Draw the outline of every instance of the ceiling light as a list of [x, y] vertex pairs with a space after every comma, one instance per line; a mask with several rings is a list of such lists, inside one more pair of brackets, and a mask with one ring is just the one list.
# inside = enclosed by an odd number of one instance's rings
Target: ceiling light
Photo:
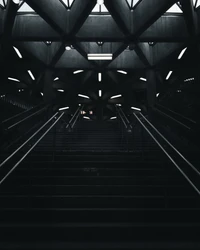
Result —
[[60, 108], [59, 111], [66, 110], [70, 108], [68, 107], [62, 107], [64, 108]]
[[87, 57], [88, 55], [88, 60], [112, 60], [113, 55], [111, 54], [88, 54]]
[[188, 48], [186, 48], [182, 50], [178, 57], [178, 60], [180, 60], [184, 54], [187, 49]]
[[85, 95], [79, 94], [78, 95], [78, 96], [84, 98], [89, 99], [91, 98]]
[[6, 96], [5, 95], [1, 95], [0, 97], [2, 98]]
[[123, 96], [121, 95], [115, 95], [117, 96], [113, 96], [109, 99], [115, 99]]
[[82, 117], [85, 119], [90, 120], [90, 118], [85, 116]]
[[52, 43], [52, 41], [46, 41], [47, 46], [48, 45], [51, 45]]
[[147, 79], [142, 77], [140, 79], [141, 81], [145, 81], [146, 83]]
[[111, 117], [110, 120], [118, 119], [117, 118], [117, 117]]
[[104, 4], [104, 0], [97, 0], [97, 4], [101, 5]]
[[78, 105], [81, 106], [81, 104]]
[[68, 45], [64, 48], [68, 51], [71, 50], [71, 46]]
[[115, 105], [121, 107], [123, 105], [119, 104], [117, 104]]
[[156, 96], [157, 97], [161, 94], [159, 93], [157, 93]]
[[64, 92], [64, 90], [62, 89], [57, 89], [58, 92]]
[[98, 73], [98, 81], [101, 82], [102, 80], [102, 73]]
[[41, 92], [40, 93], [43, 97], [44, 94]]
[[20, 0], [12, 0], [15, 4], [19, 4], [20, 2]]
[[132, 107], [130, 108], [137, 111], [141, 111], [141, 109], [140, 108]]
[[178, 93], [183, 92], [181, 90], [177, 90]]
[[59, 77], [57, 77], [53, 80], [55, 81], [59, 80]]
[[127, 74], [127, 72], [122, 70], [117, 70], [117, 72], [123, 74]]
[[85, 113], [87, 112], [82, 110], [80, 113], [83, 115], [87, 114]]
[[174, 71], [169, 71], [168, 75], [166, 76], [166, 80], [168, 80], [173, 72]]
[[17, 48], [13, 46], [13, 47], [19, 58], [22, 58], [22, 56], [20, 52]]
[[102, 90], [99, 90], [99, 97], [102, 97]]
[[9, 80], [17, 82], [19, 82], [21, 81], [15, 78], [8, 77], [8, 81]]
[[74, 71], [73, 74], [78, 74], [84, 72], [84, 70], [76, 70], [78, 71]]
[[35, 78], [31, 71], [32, 70], [28, 70], [28, 72], [30, 76], [32, 79], [33, 80], [35, 80]]

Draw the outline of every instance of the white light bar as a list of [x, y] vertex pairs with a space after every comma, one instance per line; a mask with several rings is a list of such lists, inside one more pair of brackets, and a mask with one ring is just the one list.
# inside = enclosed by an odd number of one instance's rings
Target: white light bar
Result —
[[102, 80], [102, 73], [98, 73], [98, 81], [101, 82]]
[[123, 105], [119, 104], [117, 104], [115, 105], [121, 107]]
[[20, 52], [17, 48], [13, 46], [13, 47], [19, 58], [22, 58], [22, 56]]
[[78, 96], [84, 98], [89, 99], [91, 98], [85, 95], [79, 94], [78, 95]]
[[81, 106], [81, 104], [78, 104], [78, 106]]
[[59, 80], [59, 77], [57, 77], [53, 80], [55, 81]]
[[147, 79], [142, 77], [140, 79], [141, 81], [145, 81], [146, 83]]
[[76, 70], [78, 71], [74, 71], [73, 74], [78, 74], [84, 72], [84, 70]]
[[156, 96], [157, 97], [161, 94], [159, 93], [157, 93]]
[[41, 92], [40, 93], [43, 97], [44, 94]]
[[131, 108], [131, 109], [139, 111], [141, 111], [141, 109], [140, 108], [132, 107]]
[[115, 99], [123, 96], [121, 95], [115, 95], [117, 96], [113, 96], [109, 99]]
[[70, 108], [68, 107], [62, 107], [64, 108], [60, 108], [59, 111], [66, 110]]
[[169, 71], [168, 75], [166, 76], [166, 80], [168, 80], [173, 72], [174, 71]]
[[185, 79], [184, 82], [192, 81], [196, 79], [194, 78], [187, 78], [189, 79]]
[[88, 54], [88, 60], [112, 60], [113, 55], [111, 54]]
[[32, 70], [28, 70], [28, 72], [30, 76], [32, 79], [33, 80], [35, 80], [35, 78], [31, 71]]
[[102, 97], [102, 90], [99, 90], [99, 97]]
[[117, 118], [117, 117], [111, 117], [110, 120], [118, 119]]
[[15, 82], [19, 82], [21, 81], [15, 78], [9, 77], [8, 76], [8, 80], [15, 81]]
[[187, 49], [188, 48], [186, 48], [182, 50], [178, 57], [178, 60], [180, 60], [184, 54]]
[[58, 92], [64, 92], [64, 90], [62, 89], [57, 89]]
[[123, 74], [127, 74], [127, 72], [122, 70], [117, 70], [117, 72]]
[[85, 116], [82, 117], [85, 119], [90, 120], [90, 118]]

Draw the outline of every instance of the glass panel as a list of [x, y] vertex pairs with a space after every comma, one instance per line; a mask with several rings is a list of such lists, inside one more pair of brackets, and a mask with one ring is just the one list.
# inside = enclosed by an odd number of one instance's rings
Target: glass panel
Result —
[[108, 12], [108, 11], [105, 5], [103, 5], [105, 4], [101, 5], [101, 12]]
[[96, 4], [92, 11], [93, 12], [100, 12], [100, 5]]
[[175, 3], [172, 7], [167, 10], [167, 13], [182, 13], [182, 11], [178, 5], [176, 4]]

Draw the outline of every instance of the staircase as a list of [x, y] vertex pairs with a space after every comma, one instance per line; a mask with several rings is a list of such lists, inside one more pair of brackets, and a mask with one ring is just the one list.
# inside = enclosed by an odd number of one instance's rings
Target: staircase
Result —
[[89, 121], [81, 121], [74, 132], [69, 132], [65, 129], [58, 128], [47, 136], [38, 146], [0, 187], [0, 249], [61, 249], [74, 248], [78, 249], [93, 248], [172, 249], [200, 249], [198, 232], [200, 231], [200, 201], [199, 197], [175, 168], [166, 158], [151, 139], [139, 126], [135, 126], [133, 135], [129, 134], [124, 138], [117, 122], [100, 124]]

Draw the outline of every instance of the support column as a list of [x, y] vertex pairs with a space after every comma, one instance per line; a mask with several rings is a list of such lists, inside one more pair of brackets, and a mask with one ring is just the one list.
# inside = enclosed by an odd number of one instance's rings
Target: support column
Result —
[[146, 74], [147, 80], [147, 96], [148, 112], [151, 117], [151, 113], [155, 105], [156, 101], [156, 85], [157, 79], [155, 70], [149, 69], [151, 70], [147, 70]]

